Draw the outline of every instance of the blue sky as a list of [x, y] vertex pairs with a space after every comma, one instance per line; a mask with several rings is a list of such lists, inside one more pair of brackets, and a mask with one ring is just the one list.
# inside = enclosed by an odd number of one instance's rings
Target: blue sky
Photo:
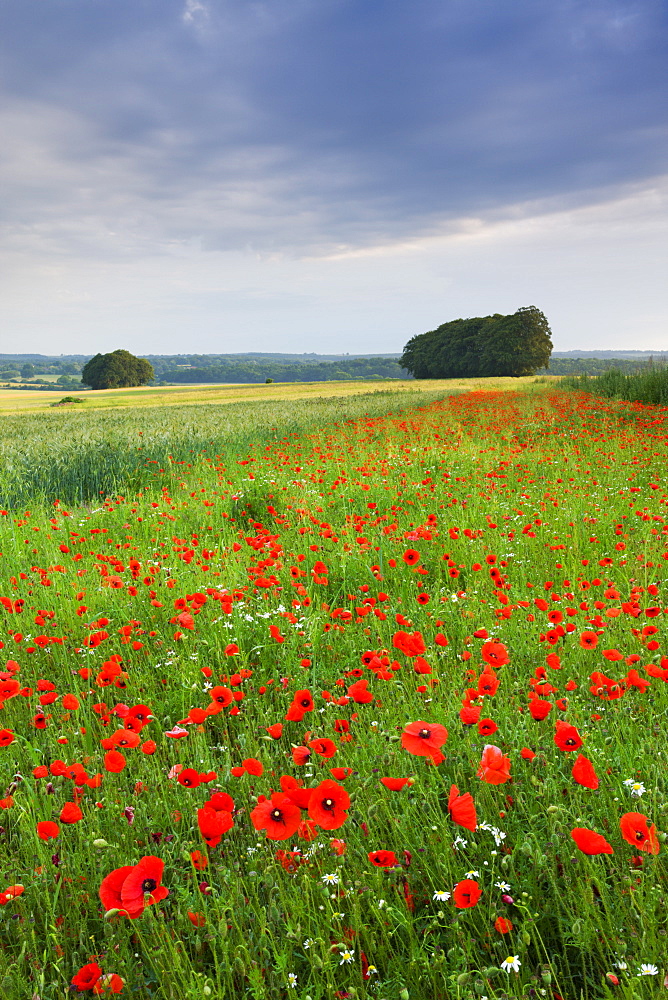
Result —
[[535, 304], [548, 315], [556, 348], [668, 349], [667, 181], [668, 8], [662, 0], [124, 0], [0, 0], [0, 341], [4, 352], [81, 353], [124, 347], [138, 353], [260, 351], [385, 352], [400, 350], [411, 336], [459, 316], [483, 315]]

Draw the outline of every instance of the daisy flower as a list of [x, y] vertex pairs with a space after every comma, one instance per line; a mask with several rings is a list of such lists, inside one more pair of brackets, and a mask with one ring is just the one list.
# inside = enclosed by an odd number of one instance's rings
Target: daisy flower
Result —
[[518, 973], [521, 963], [518, 955], [511, 955], [506, 958], [501, 964], [501, 968], [508, 973], [512, 970]]
[[626, 779], [623, 783], [630, 790], [632, 797], [640, 797], [647, 791], [643, 783], [632, 779]]
[[450, 897], [452, 893], [445, 891], [438, 891], [438, 890], [433, 893], [433, 899], [439, 901], [447, 901]]

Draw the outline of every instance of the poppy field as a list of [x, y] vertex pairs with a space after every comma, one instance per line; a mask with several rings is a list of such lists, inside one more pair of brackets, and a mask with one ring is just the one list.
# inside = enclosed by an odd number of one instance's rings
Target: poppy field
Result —
[[14, 1000], [91, 996], [232, 1000], [411, 1000], [542, 997], [552, 1000], [643, 1000], [664, 995], [667, 979], [668, 681], [668, 408], [606, 400], [539, 384], [520, 392], [384, 393], [345, 403], [292, 402], [289, 414], [277, 404], [158, 408], [131, 413], [53, 413], [3, 419], [0, 542], [0, 996]]

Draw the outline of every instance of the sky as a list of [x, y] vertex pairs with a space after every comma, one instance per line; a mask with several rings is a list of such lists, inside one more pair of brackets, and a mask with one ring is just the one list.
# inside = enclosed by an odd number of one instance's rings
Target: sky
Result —
[[138, 354], [274, 352], [385, 353], [400, 351], [409, 338], [458, 317], [508, 313], [532, 304], [543, 310], [552, 328], [554, 349], [668, 349], [668, 6], [661, 0], [0, 0], [0, 352], [88, 355], [123, 348]]

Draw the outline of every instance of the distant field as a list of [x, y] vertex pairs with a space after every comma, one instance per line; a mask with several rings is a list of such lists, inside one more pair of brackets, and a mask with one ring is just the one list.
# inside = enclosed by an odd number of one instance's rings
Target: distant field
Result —
[[[446, 394], [457, 391], [518, 389], [536, 382], [536, 377], [519, 378], [480, 378], [476, 379], [356, 381], [299, 383], [244, 384], [148, 387], [80, 392], [69, 392], [61, 388], [56, 391], [22, 390], [0, 389], [0, 413], [32, 412], [49, 409], [51, 404], [69, 394], [86, 400], [80, 409], [177, 405], [203, 403], [214, 404], [273, 399], [279, 400], [356, 395], [381, 391], [437, 392], [442, 390]], [[74, 403], [70, 409], [79, 408]]]

